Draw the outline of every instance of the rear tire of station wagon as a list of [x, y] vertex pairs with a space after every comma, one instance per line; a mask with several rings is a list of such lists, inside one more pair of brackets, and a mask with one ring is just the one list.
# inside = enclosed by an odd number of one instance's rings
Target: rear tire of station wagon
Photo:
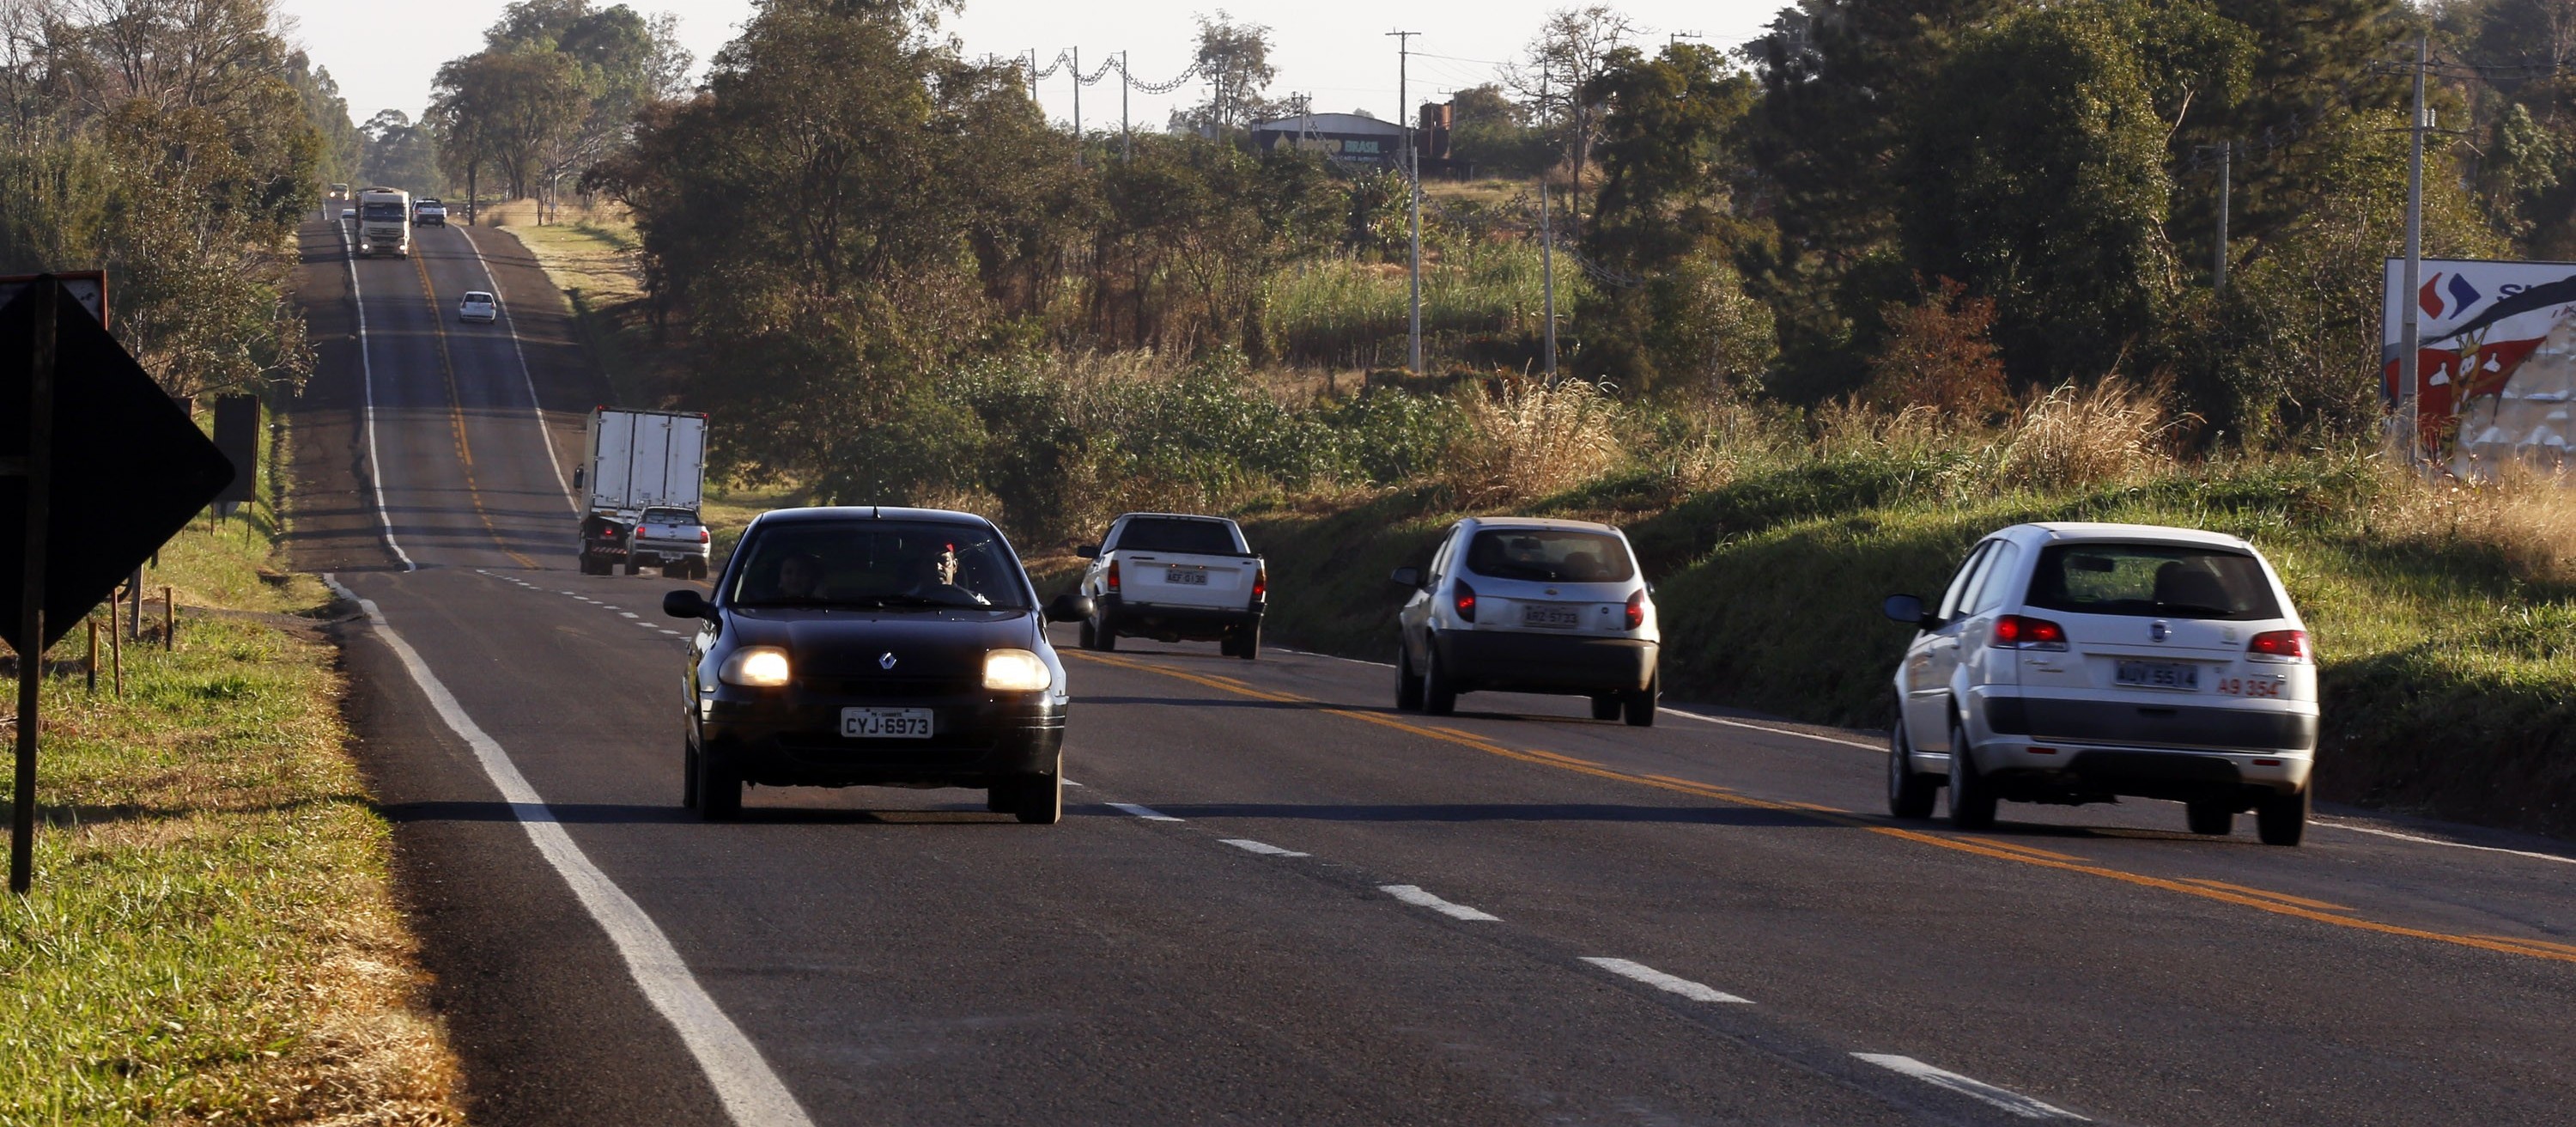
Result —
[[2296, 846], [2300, 844], [2312, 805], [2310, 792], [2304, 788], [2292, 795], [2268, 795], [2257, 803], [2258, 838], [2266, 845]]
[[1426, 667], [1423, 674], [1423, 696], [1422, 709], [1425, 714], [1442, 716], [1454, 714], [1459, 693], [1454, 683], [1442, 668], [1435, 643], [1426, 653]]
[[2231, 804], [2220, 802], [2186, 802], [2187, 825], [2192, 833], [2207, 836], [2225, 836], [2232, 832], [2236, 812]]
[[1655, 721], [1660, 695], [1660, 673], [1656, 672], [1646, 689], [1628, 691], [1621, 694], [1621, 702], [1625, 723], [1634, 727], [1652, 727]]
[[1951, 824], [1959, 830], [1989, 830], [1996, 822], [1998, 801], [1991, 788], [1975, 767], [1964, 729], [1955, 720], [1951, 730], [1949, 813]]

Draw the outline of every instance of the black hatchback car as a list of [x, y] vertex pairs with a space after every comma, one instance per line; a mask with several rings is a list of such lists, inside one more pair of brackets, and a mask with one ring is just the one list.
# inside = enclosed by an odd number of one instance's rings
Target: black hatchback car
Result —
[[[988, 789], [990, 809], [1036, 824], [1054, 824], [1061, 816], [1061, 752], [1069, 699], [1062, 665], [1050, 645], [1028, 575], [998, 529], [980, 516], [936, 510], [849, 507], [777, 510], [751, 522], [708, 599], [692, 588], [665, 596], [666, 614], [701, 620], [688, 672], [683, 802], [713, 821], [739, 814], [744, 785], [962, 787]], [[1091, 613], [1078, 596], [1065, 596], [1042, 617], [1075, 622]]]

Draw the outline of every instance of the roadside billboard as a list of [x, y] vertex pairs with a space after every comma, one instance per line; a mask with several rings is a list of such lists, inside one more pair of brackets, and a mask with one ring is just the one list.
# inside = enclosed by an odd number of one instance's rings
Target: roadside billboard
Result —
[[2404, 260], [2392, 258], [2384, 264], [2383, 396], [2393, 408], [2397, 401], [2403, 301], [2413, 301], [2420, 315], [2416, 431], [2426, 454], [2464, 474], [2516, 459], [2549, 469], [2563, 467], [2576, 429], [2576, 263], [2422, 259], [2415, 293], [2401, 293]]

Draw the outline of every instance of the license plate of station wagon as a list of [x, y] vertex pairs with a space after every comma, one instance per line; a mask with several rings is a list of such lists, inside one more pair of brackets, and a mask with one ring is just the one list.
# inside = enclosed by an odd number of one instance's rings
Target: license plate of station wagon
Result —
[[884, 708], [852, 707], [841, 710], [841, 735], [850, 738], [928, 738], [932, 735], [932, 710], [920, 708]]
[[1530, 605], [1523, 608], [1523, 626], [1562, 629], [1574, 628], [1580, 626], [1580, 614], [1577, 608], [1564, 606], [1542, 605]]
[[2195, 664], [2123, 660], [2115, 664], [2115, 680], [2119, 685], [2195, 691], [2200, 688], [2199, 667]]

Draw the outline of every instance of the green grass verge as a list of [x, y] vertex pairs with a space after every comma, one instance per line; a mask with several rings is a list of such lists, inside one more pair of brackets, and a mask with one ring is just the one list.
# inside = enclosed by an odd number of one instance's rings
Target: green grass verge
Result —
[[44, 683], [35, 892], [0, 899], [0, 1123], [283, 1122], [317, 1120], [420, 1123], [454, 1122], [452, 1061], [436, 1026], [412, 1007], [419, 980], [413, 943], [388, 894], [388, 833], [347, 753], [334, 650], [310, 616], [330, 599], [316, 579], [269, 571], [270, 539], [239, 521], [220, 527], [201, 522], [166, 546], [146, 585], [174, 587], [180, 608], [175, 650], [161, 650], [157, 606], [146, 608], [146, 642], [125, 645], [123, 697], [106, 669], [92, 694], [77, 671], [86, 631], [75, 631], [51, 655], [56, 673]]
[[[1942, 498], [1919, 466], [1867, 456], [1811, 460], [1752, 473], [1663, 509], [1628, 507], [1654, 492], [1648, 483], [1612, 480], [1535, 507], [1542, 513], [1616, 520], [1629, 532], [1656, 587], [1666, 635], [1667, 691], [1677, 699], [1714, 702], [1814, 722], [1876, 729], [1893, 719], [1889, 679], [1907, 634], [1878, 614], [1882, 596], [1899, 591], [1936, 595], [1967, 548], [1988, 531], [2025, 520], [2100, 520], [2185, 525], [2242, 534], [2261, 546], [2282, 572], [2320, 648], [2325, 737], [2318, 775], [2322, 798], [2559, 835], [2576, 833], [2576, 588], [2524, 578], [2495, 544], [2391, 518], [2390, 479], [2360, 460], [2317, 459], [2202, 467], [2131, 485], [2077, 491], [2002, 493], [1962, 501]], [[1425, 562], [1440, 530], [1458, 515], [1433, 490], [1420, 490], [1254, 515], [1245, 527], [1271, 566], [1271, 633], [1285, 643], [1382, 660], [1392, 652], [1398, 592], [1385, 581], [1392, 568]]]

